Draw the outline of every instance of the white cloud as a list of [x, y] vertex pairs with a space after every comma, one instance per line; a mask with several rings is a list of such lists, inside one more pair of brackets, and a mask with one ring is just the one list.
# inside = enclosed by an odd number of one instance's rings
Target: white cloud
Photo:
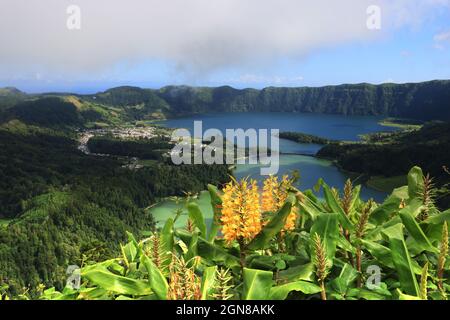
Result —
[[[15, 76], [28, 72], [74, 78], [91, 74], [98, 74], [124, 62], [132, 68], [138, 66], [140, 62], [152, 59], [162, 60], [188, 73], [203, 74], [226, 68], [245, 65], [262, 66], [277, 58], [284, 57], [298, 59], [319, 49], [354, 41], [370, 41], [398, 26], [420, 24], [436, 6], [448, 6], [450, 0], [344, 0], [340, 1], [318, 0], [130, 0], [43, 0], [39, 1], [19, 0], [1, 0], [0, 5], [0, 79]], [[382, 32], [368, 30], [366, 26], [366, 8], [374, 3], [382, 7]], [[67, 15], [66, 8], [75, 3], [81, 8], [81, 30], [68, 30], [66, 26]]]
[[444, 50], [446, 46], [447, 43], [450, 43], [450, 30], [435, 35], [433, 39], [434, 39], [434, 48], [440, 50]]
[[282, 76], [274, 75], [276, 76], [268, 76], [252, 74], [244, 74], [236, 78], [228, 79], [227, 83], [236, 84], [246, 85], [265, 84], [270, 83], [276, 85], [297, 85], [304, 80], [303, 76], [294, 76], [290, 77]]
[[450, 29], [449, 31], [441, 33], [438, 34], [434, 36], [434, 40], [437, 42], [441, 42], [450, 41]]

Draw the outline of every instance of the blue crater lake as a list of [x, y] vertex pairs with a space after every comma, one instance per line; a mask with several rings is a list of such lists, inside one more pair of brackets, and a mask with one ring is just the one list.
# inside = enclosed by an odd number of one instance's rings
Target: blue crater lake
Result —
[[[205, 114], [167, 120], [160, 123], [171, 128], [187, 128], [193, 133], [194, 121], [203, 121], [203, 131], [213, 128], [221, 130], [225, 134], [225, 129], [277, 129], [281, 132], [285, 131], [300, 132], [335, 140], [356, 141], [360, 139], [360, 135], [382, 131], [393, 131], [397, 129], [380, 125], [381, 117], [353, 116], [289, 113], [217, 113], [213, 114]], [[280, 155], [280, 170], [279, 175], [290, 173], [294, 170], [299, 170], [301, 178], [298, 186], [303, 190], [312, 188], [321, 177], [330, 185], [341, 190], [348, 176], [328, 161], [313, 157], [321, 147], [320, 145], [308, 144], [301, 144], [285, 140], [280, 140], [280, 151], [285, 154]], [[235, 177], [240, 178], [249, 176], [260, 180], [260, 167], [256, 165], [238, 165], [235, 171]], [[373, 198], [378, 201], [383, 201], [387, 194], [363, 186], [361, 194], [363, 199]]]

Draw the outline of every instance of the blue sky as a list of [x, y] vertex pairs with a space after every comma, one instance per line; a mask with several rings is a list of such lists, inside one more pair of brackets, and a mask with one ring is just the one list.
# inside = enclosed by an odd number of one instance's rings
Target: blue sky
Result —
[[[351, 83], [417, 82], [438, 79], [450, 79], [450, 0], [392, 0], [388, 1], [342, 0], [346, 4], [328, 9], [331, 2], [322, 0], [315, 6], [301, 0], [267, 0], [240, 2], [233, 0], [214, 0], [223, 6], [222, 11], [199, 0], [139, 1], [142, 10], [133, 11], [125, 6], [125, 1], [113, 0], [109, 10], [123, 16], [100, 15], [105, 10], [100, 0], [94, 3], [80, 0], [82, 30], [68, 31], [65, 24], [67, 1], [46, 0], [47, 19], [34, 21], [36, 12], [21, 0], [6, 0], [0, 6], [0, 40], [5, 44], [0, 53], [0, 86], [14, 86], [29, 92], [57, 91], [94, 92], [121, 85], [131, 85], [154, 88], [174, 84], [205, 86], [231, 85], [235, 88], [277, 86], [318, 86]], [[382, 30], [365, 30], [366, 6], [374, 1], [382, 8]], [[6, 32], [9, 23], [14, 23], [18, 29], [13, 37]], [[159, 4], [158, 9], [145, 7], [150, 3]], [[117, 25], [117, 18], [123, 19], [123, 25]], [[249, 17], [257, 8], [257, 17]], [[140, 15], [146, 11], [156, 16]], [[194, 20], [184, 18], [191, 13]]]

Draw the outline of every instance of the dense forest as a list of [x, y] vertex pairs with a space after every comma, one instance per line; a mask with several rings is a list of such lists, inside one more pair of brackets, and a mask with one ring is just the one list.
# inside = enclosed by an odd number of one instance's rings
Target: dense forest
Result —
[[136, 157], [142, 159], [163, 161], [166, 159], [163, 155], [164, 152], [169, 152], [173, 145], [169, 141], [169, 139], [150, 139], [128, 140], [124, 140], [108, 137], [94, 137], [89, 140], [88, 147], [91, 152], [99, 154], [109, 154], [130, 157]]
[[[62, 286], [67, 266], [107, 257], [118, 248], [118, 244], [125, 239], [126, 231], [140, 232], [151, 230], [153, 226], [152, 218], [145, 209], [159, 199], [170, 196], [182, 196], [186, 192], [198, 192], [204, 189], [208, 183], [220, 184], [229, 180], [229, 172], [227, 166], [175, 166], [161, 162], [150, 164], [139, 170], [130, 170], [122, 167], [123, 162], [113, 157], [103, 157], [87, 156], [77, 149], [77, 143], [69, 131], [27, 125], [17, 120], [13, 120], [1, 125], [0, 130], [0, 284], [6, 284], [14, 295], [21, 293], [23, 287], [37, 288], [39, 284]], [[154, 144], [159, 149], [161, 144]]]
[[361, 143], [332, 143], [325, 146], [318, 152], [317, 156], [336, 160], [339, 167], [347, 171], [363, 174], [367, 176], [382, 176], [387, 177], [404, 176], [412, 166], [417, 165], [422, 167], [425, 173], [432, 176], [436, 185], [443, 188], [438, 203], [447, 208], [450, 206], [450, 176], [446, 167], [450, 164], [450, 123], [442, 123], [438, 122], [425, 124], [420, 130], [393, 132], [395, 133], [380, 133], [369, 135]]
[[[69, 97], [81, 106], [89, 106], [90, 112], [96, 115], [101, 115], [102, 121], [118, 116], [131, 120], [154, 119], [199, 113], [218, 112], [247, 112], [251, 111], [266, 112], [296, 112], [319, 113], [351, 115], [378, 115], [425, 120], [439, 119], [444, 120], [450, 120], [450, 80], [437, 80], [423, 83], [391, 84], [374, 85], [370, 84], [359, 84], [319, 87], [279, 88], [271, 87], [260, 90], [252, 89], [235, 89], [229, 86], [212, 88], [206, 87], [171, 86], [158, 89], [143, 89], [135, 87], [120, 87], [90, 95], [58, 94], [47, 94], [43, 96], [52, 96]], [[5, 94], [0, 94], [0, 105], [5, 104], [12, 99], [27, 99], [26, 95], [19, 94], [15, 91], [3, 89]], [[40, 95], [28, 97], [33, 99], [43, 97]]]
[[324, 138], [308, 134], [296, 132], [282, 132], [279, 134], [279, 138], [288, 140], [293, 141], [298, 143], [313, 144], [318, 144], [322, 145], [329, 144], [333, 142], [329, 139]]

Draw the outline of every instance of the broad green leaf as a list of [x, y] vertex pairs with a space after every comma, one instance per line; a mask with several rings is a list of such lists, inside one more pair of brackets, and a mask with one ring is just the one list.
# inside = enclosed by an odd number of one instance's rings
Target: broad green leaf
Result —
[[105, 289], [98, 287], [94, 288], [89, 288], [81, 289], [79, 290], [80, 296], [79, 298], [81, 298], [89, 300], [100, 300], [104, 299], [108, 296], [108, 292]]
[[417, 201], [413, 201], [410, 205], [403, 209], [399, 212], [400, 216], [405, 227], [413, 238], [420, 249], [422, 251], [426, 250], [432, 253], [439, 253], [439, 250], [437, 248], [433, 247], [431, 243], [417, 222], [415, 218], [420, 212], [422, 205]]
[[171, 262], [171, 258], [170, 254], [174, 251], [174, 228], [173, 230], [174, 220], [170, 217], [166, 222], [161, 232], [161, 235], [162, 253], [164, 256], [161, 263], [163, 265], [161, 266], [163, 270], [167, 268]]
[[189, 243], [188, 250], [185, 257], [186, 260], [189, 261], [197, 256], [198, 256], [198, 249], [197, 251], [198, 243], [198, 233], [194, 232]]
[[248, 257], [249, 262], [247, 266], [254, 269], [259, 269], [271, 271], [274, 271], [276, 268], [275, 264], [280, 259], [275, 256], [263, 255], [257, 255]]
[[222, 201], [218, 191], [217, 187], [216, 187], [212, 185], [208, 185], [208, 189], [210, 196], [211, 200], [211, 204], [214, 216], [212, 221], [210, 231], [207, 240], [210, 242], [214, 242], [214, 240], [218, 233], [220, 229], [221, 223], [220, 221], [221, 217], [221, 211], [220, 207], [222, 203]]
[[341, 270], [341, 271], [338, 277], [332, 280], [330, 283], [334, 290], [340, 294], [338, 295], [345, 296], [352, 283], [357, 277], [357, 271], [350, 265], [346, 263]]
[[217, 268], [217, 266], [214, 266], [206, 268], [205, 269], [203, 273], [201, 290], [202, 294], [201, 300], [207, 300], [212, 297], [210, 296], [212, 295], [215, 283]]
[[286, 270], [280, 271], [279, 275], [280, 279], [289, 281], [290, 282], [303, 280], [308, 281], [312, 281], [314, 277], [315, 268], [313, 263], [308, 263], [308, 264], [291, 267]]
[[187, 205], [189, 214], [189, 218], [193, 221], [195, 225], [200, 231], [202, 236], [206, 238], [206, 227], [203, 215], [197, 203], [192, 202]]
[[365, 288], [357, 289], [358, 291], [357, 295], [359, 299], [370, 300], [389, 300], [392, 298], [392, 294], [387, 289], [387, 287], [385, 283], [380, 283], [380, 286], [371, 290]]
[[326, 249], [328, 261], [332, 264], [335, 254], [336, 250], [336, 246], [340, 236], [338, 220], [338, 215], [335, 213], [321, 213], [317, 218], [311, 228], [310, 234], [311, 238], [311, 245], [310, 250], [312, 258], [315, 254], [313, 239], [316, 233], [320, 236], [324, 245]]
[[270, 293], [269, 300], [285, 300], [290, 292], [295, 291], [299, 291], [307, 295], [317, 294], [317, 293], [321, 292], [321, 288], [315, 284], [310, 282], [303, 281], [299, 281], [286, 284], [273, 287], [270, 289]]
[[395, 216], [389, 220], [383, 223], [380, 223], [376, 228], [372, 229], [365, 235], [365, 239], [372, 240], [376, 241], [377, 240], [381, 239], [381, 232], [385, 229], [395, 225], [399, 223], [402, 223], [401, 218], [397, 215]]
[[[197, 241], [197, 254], [204, 259], [208, 260], [211, 263], [217, 264], [222, 262], [228, 267], [230, 268], [234, 266], [239, 265], [239, 258], [235, 256], [230, 254], [224, 249], [220, 246], [209, 242], [200, 236]], [[191, 234], [185, 230], [176, 230], [175, 234], [179, 237], [186, 243], [191, 243], [192, 234]]]
[[446, 220], [449, 224], [450, 222], [450, 210], [447, 210], [441, 213], [430, 217], [426, 219], [423, 223], [424, 224], [433, 224], [442, 225]]
[[398, 274], [399, 279], [400, 281], [401, 287], [407, 294], [415, 296], [419, 296], [419, 289], [413, 266], [411, 260], [409, 252], [404, 239], [403, 232], [403, 224], [398, 224], [384, 230], [383, 233], [388, 236], [392, 259]]
[[171, 252], [173, 251], [174, 241], [174, 236], [173, 227], [174, 223], [173, 218], [169, 218], [166, 222], [161, 232], [161, 238], [164, 250], [167, 252]]
[[375, 242], [362, 239], [362, 243], [364, 247], [373, 257], [385, 266], [389, 267], [390, 268], [395, 268], [392, 258], [391, 251], [390, 249], [382, 245]]
[[310, 199], [310, 196], [307, 196], [307, 192], [306, 194], [305, 192], [303, 201], [299, 203], [300, 207], [307, 213], [312, 220], [315, 220], [317, 216], [321, 213], [321, 209], [318, 206], [314, 201]]
[[141, 255], [141, 262], [146, 269], [148, 274], [149, 284], [152, 290], [155, 294], [160, 300], [166, 300], [168, 295], [168, 284], [166, 279], [162, 273], [156, 265], [145, 255]]
[[396, 291], [396, 292], [398, 296], [398, 300], [402, 300], [402, 301], [406, 300], [406, 301], [423, 300], [420, 297], [416, 296], [414, 296], [402, 293], [398, 288]]
[[324, 183], [323, 184], [324, 194], [326, 202], [333, 212], [338, 214], [339, 220], [343, 227], [348, 230], [353, 230], [354, 228], [349, 218], [345, 213], [335, 196], [328, 185]]
[[93, 267], [95, 268], [90, 268], [86, 271], [82, 271], [81, 276], [88, 280], [93, 284], [98, 286], [105, 290], [114, 292], [118, 294], [127, 295], [137, 296], [148, 295], [152, 293], [148, 282], [146, 281], [133, 279], [116, 275], [110, 272], [104, 267]]
[[431, 216], [420, 224], [421, 227], [428, 238], [432, 243], [438, 246], [441, 241], [442, 235], [442, 228], [445, 221], [450, 225], [450, 210]]
[[272, 286], [273, 280], [272, 281], [273, 276], [272, 272], [253, 269], [244, 268], [243, 273], [243, 285], [242, 300], [267, 300], [269, 297], [270, 290]]
[[352, 245], [345, 237], [340, 236], [338, 239], [337, 243], [337, 247], [342, 249], [347, 252], [354, 254], [356, 253], [356, 249]]
[[355, 268], [350, 265], [351, 264], [345, 263], [341, 270], [339, 277], [339, 278], [343, 279], [347, 287], [349, 287], [354, 280], [356, 280], [358, 274]]
[[417, 197], [419, 194], [424, 182], [424, 178], [423, 174], [422, 169], [418, 167], [413, 167], [410, 171], [408, 175], [408, 192], [410, 200]]
[[134, 262], [137, 256], [137, 251], [138, 253], [137, 246], [132, 242], [130, 242], [125, 245], [121, 245], [121, 249], [123, 257], [127, 266], [129, 266], [130, 263]]
[[[386, 199], [386, 201], [373, 211], [370, 216], [369, 220], [376, 225], [379, 225], [385, 222], [395, 213], [398, 212], [402, 199], [405, 199], [393, 194]], [[406, 191], [406, 189], [403, 190]], [[404, 195], [407, 196], [407, 194]]]
[[257, 236], [248, 244], [247, 248], [251, 250], [257, 250], [266, 249], [272, 239], [274, 239], [284, 226], [287, 218], [290, 214], [293, 202], [292, 194], [283, 206], [274, 216], [263, 228]]
[[357, 204], [361, 201], [360, 198], [361, 189], [361, 185], [358, 185], [353, 188], [352, 196], [351, 207], [352, 211], [353, 210]]
[[139, 246], [138, 241], [136, 239], [133, 234], [127, 231], [126, 233], [129, 240], [129, 242], [131, 242], [134, 246], [135, 244], [136, 250]]

